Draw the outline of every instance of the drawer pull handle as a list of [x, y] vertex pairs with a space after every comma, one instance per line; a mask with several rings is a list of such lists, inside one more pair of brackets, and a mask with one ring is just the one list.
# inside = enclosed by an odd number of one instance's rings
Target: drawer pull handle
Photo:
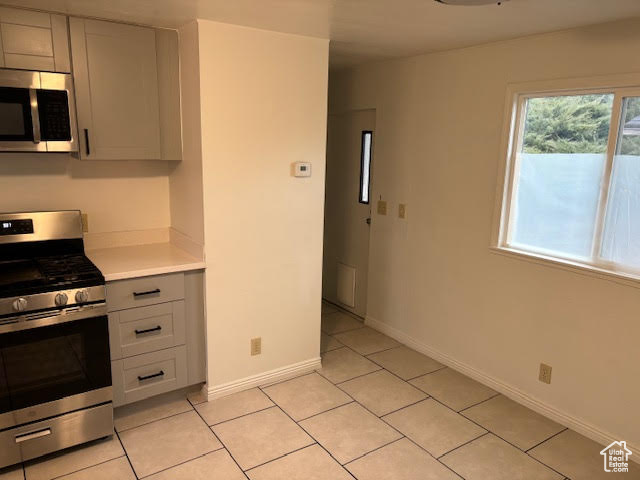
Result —
[[159, 324], [158, 326], [152, 328], [141, 330], [137, 330], [136, 328], [135, 333], [137, 335], [141, 335], [162, 330], [162, 328]]
[[149, 380], [157, 377], [161, 377], [164, 376], [164, 372], [162, 370], [159, 372], [154, 374], [143, 376], [138, 376], [138, 380], [141, 382], [142, 381]]
[[18, 444], [26, 441], [35, 439], [47, 436], [52, 434], [51, 428], [46, 428], [44, 429], [15, 436], [15, 443]]
[[133, 296], [136, 297], [146, 296], [149, 295], [158, 294], [162, 291], [158, 288], [156, 288], [156, 289], [148, 291], [142, 292], [133, 292]]

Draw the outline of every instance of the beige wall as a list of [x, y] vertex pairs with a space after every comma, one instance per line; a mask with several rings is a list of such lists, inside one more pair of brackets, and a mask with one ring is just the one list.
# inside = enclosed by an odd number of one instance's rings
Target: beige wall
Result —
[[49, 154], [6, 154], [0, 154], [0, 212], [69, 209], [80, 209], [89, 215], [89, 228], [91, 233], [167, 228], [170, 224], [168, 168], [167, 162], [147, 161], [106, 162], [80, 161], [66, 154], [55, 155]]
[[[210, 391], [224, 384], [319, 357], [323, 210], [327, 106], [328, 41], [198, 20], [205, 232], [208, 381]], [[313, 177], [303, 179], [291, 177], [291, 164], [296, 161], [312, 161]], [[250, 356], [250, 340], [262, 336], [262, 355]]]
[[200, 89], [200, 78], [198, 25], [195, 21], [184, 26], [179, 30], [180, 44], [180, 72], [183, 142], [183, 161], [172, 164], [169, 178], [170, 196], [171, 226], [200, 246], [204, 246], [203, 196], [202, 173], [202, 155]]
[[[381, 196], [389, 201], [388, 211], [395, 212], [400, 201], [408, 204], [406, 222], [392, 215], [386, 217], [374, 216], [371, 242], [368, 315], [390, 331], [403, 335], [457, 363], [524, 395], [523, 399], [580, 424], [583, 432], [600, 439], [615, 437], [640, 447], [639, 387], [640, 289], [603, 279], [495, 254], [489, 251], [507, 83], [640, 71], [640, 57], [635, 53], [640, 42], [640, 21], [636, 20], [539, 36], [367, 66], [331, 75], [330, 110], [336, 112], [348, 109], [377, 108], [377, 132], [372, 199]], [[538, 365], [542, 361], [553, 366], [553, 383], [547, 386], [537, 381]]]

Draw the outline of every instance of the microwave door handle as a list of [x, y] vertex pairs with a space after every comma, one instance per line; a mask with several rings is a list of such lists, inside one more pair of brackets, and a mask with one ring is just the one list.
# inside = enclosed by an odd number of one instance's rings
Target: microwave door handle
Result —
[[30, 98], [31, 112], [33, 131], [33, 143], [41, 143], [41, 135], [39, 115], [38, 102], [37, 97], [37, 93], [35, 89], [29, 89]]

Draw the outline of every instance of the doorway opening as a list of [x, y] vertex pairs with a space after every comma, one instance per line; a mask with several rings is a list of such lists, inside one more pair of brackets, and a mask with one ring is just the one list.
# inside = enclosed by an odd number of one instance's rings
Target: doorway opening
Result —
[[325, 215], [322, 294], [324, 301], [339, 307], [361, 318], [365, 318], [367, 311], [367, 290], [371, 213], [371, 194], [373, 182], [376, 110], [371, 109], [354, 111], [328, 116], [327, 162], [325, 202]]

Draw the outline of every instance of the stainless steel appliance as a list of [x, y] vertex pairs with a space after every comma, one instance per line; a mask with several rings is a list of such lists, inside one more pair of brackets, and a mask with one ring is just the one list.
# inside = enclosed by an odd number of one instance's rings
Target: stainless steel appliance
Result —
[[84, 253], [80, 211], [0, 214], [0, 468], [68, 447], [113, 434], [112, 384], [104, 277]]
[[77, 130], [75, 114], [75, 107], [72, 78], [70, 74], [0, 69], [0, 152], [74, 152], [78, 150]]

